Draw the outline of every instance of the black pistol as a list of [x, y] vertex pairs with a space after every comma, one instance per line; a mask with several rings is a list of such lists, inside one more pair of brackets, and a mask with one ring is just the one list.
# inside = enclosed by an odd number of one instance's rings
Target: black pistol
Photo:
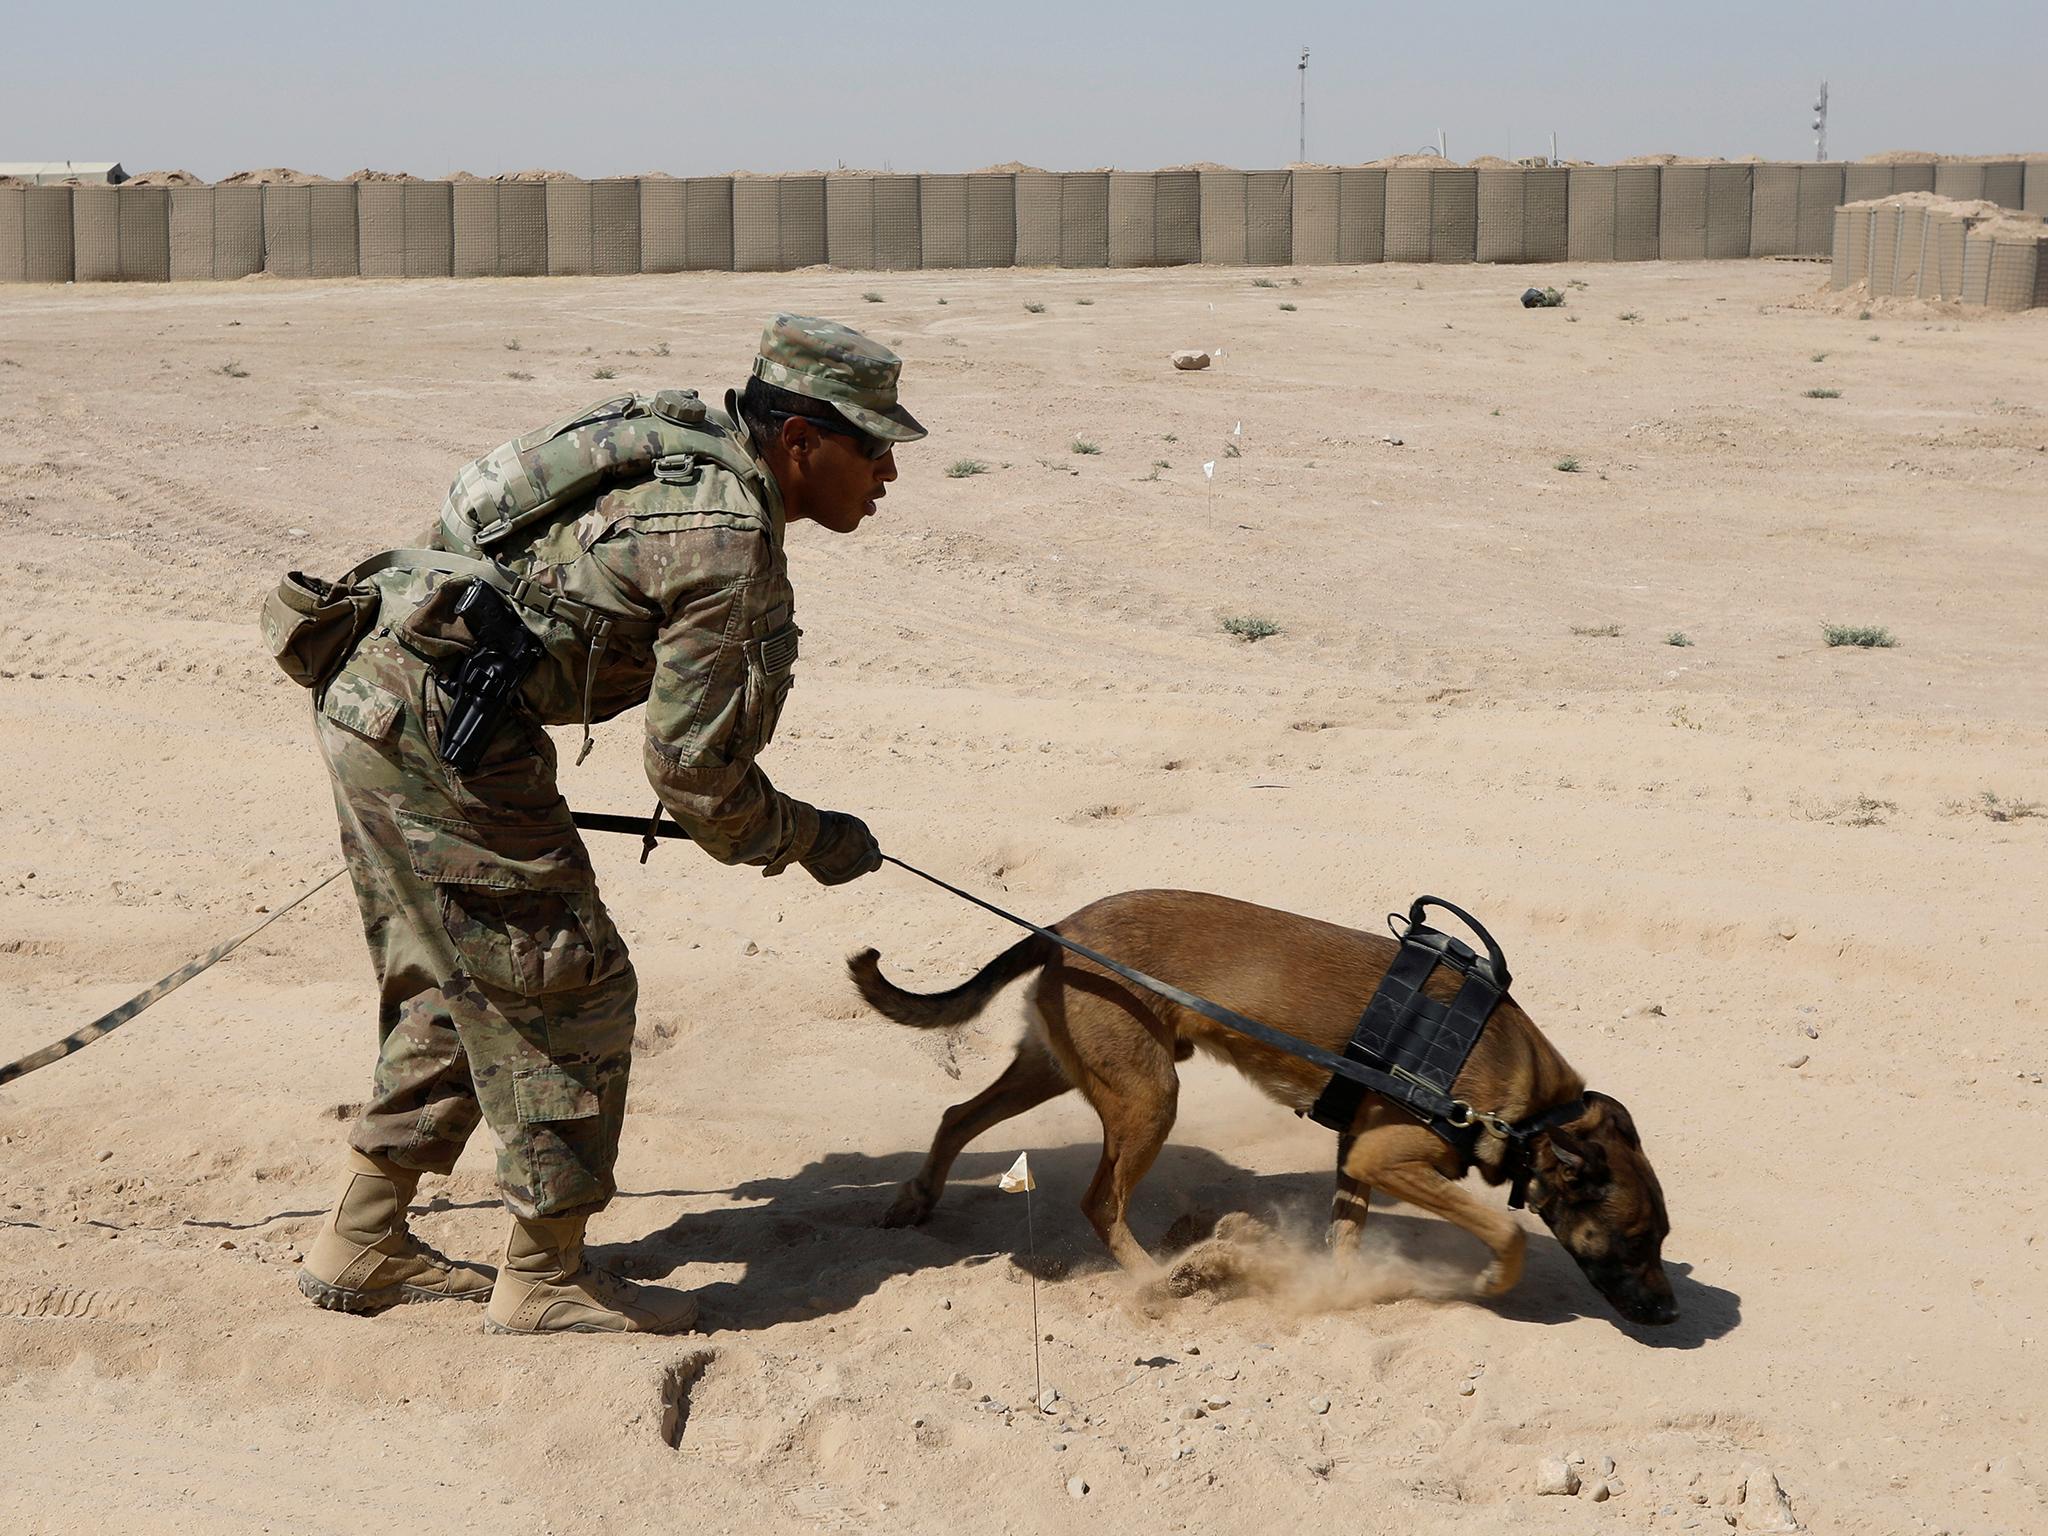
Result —
[[438, 745], [439, 758], [457, 773], [468, 773], [476, 767], [530, 671], [546, 650], [498, 592], [484, 580], [472, 580], [453, 610], [473, 638], [474, 646], [462, 659], [452, 682], [441, 682], [447, 701], [446, 718]]

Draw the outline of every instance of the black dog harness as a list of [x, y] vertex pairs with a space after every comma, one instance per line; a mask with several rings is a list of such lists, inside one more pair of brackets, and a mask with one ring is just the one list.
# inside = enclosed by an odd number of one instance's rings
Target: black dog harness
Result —
[[[1511, 1209], [1524, 1206], [1535, 1138], [1585, 1113], [1583, 1096], [1515, 1123], [1454, 1098], [1453, 1085], [1512, 980], [1502, 952], [1484, 926], [1458, 906], [1427, 895], [1412, 903], [1396, 956], [1360, 1018], [1344, 1051], [1345, 1062], [1366, 1068], [1374, 1082], [1356, 1073], [1337, 1073], [1305, 1115], [1342, 1135], [1350, 1131], [1367, 1091], [1376, 1092], [1410, 1112], [1469, 1162], [1482, 1128], [1507, 1141]], [[1433, 905], [1458, 917], [1486, 945], [1483, 957], [1459, 939], [1425, 925], [1422, 914]], [[1440, 965], [1462, 977], [1449, 1003], [1426, 997], [1424, 987]]]

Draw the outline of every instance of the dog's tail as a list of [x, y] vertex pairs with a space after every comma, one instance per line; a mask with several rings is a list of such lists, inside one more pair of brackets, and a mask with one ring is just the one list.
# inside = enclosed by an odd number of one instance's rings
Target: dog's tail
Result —
[[884, 1016], [900, 1024], [924, 1028], [957, 1026], [978, 1016], [999, 990], [1015, 979], [1044, 966], [1053, 956], [1057, 947], [1035, 933], [1019, 941], [989, 962], [972, 979], [950, 990], [931, 994], [913, 993], [897, 986], [882, 975], [879, 965], [879, 951], [871, 947], [851, 955], [846, 963], [849, 973], [866, 1002]]

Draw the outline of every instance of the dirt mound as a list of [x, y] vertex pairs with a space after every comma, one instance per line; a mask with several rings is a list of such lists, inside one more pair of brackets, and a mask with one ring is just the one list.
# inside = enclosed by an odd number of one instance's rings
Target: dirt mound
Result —
[[526, 183], [572, 180], [580, 179], [570, 173], [556, 170], [542, 169], [528, 169], [507, 173], [503, 173], [492, 179], [496, 181]]
[[345, 179], [348, 183], [418, 183], [423, 179], [411, 173], [373, 170], [368, 168], [363, 168], [349, 174]]
[[1937, 163], [1945, 157], [1932, 152], [1912, 150], [1891, 150], [1867, 156], [1859, 163], [1879, 165]]
[[218, 184], [226, 186], [245, 185], [308, 185], [330, 183], [330, 178], [289, 168], [276, 167], [238, 172], [222, 179]]
[[190, 187], [204, 185], [203, 179], [188, 171], [180, 169], [146, 171], [130, 177], [123, 185], [144, 186]]

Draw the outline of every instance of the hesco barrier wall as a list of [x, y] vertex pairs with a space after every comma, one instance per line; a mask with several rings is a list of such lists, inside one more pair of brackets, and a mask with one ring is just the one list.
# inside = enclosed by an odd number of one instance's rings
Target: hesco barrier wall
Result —
[[414, 278], [452, 275], [454, 250], [452, 187], [446, 183], [363, 182], [357, 187], [358, 271], [362, 277]]
[[1015, 265], [1022, 266], [1102, 267], [1109, 264], [1108, 206], [1110, 173], [1023, 171], [1015, 175]]
[[1396, 167], [1386, 173], [1385, 260], [1466, 264], [1477, 259], [1478, 171], [1462, 168]]
[[1204, 263], [1242, 265], [1283, 265], [1292, 262], [1292, 174], [1285, 171], [1203, 171], [1199, 173], [1200, 201], [1199, 252]]
[[1843, 207], [1835, 213], [1833, 287], [1840, 289], [1864, 282], [1873, 296], [1933, 298], [2009, 310], [2048, 306], [2048, 221], [2038, 223], [2022, 212], [1986, 215], [1977, 199], [1967, 203], [1898, 200], [1870, 201]]
[[171, 280], [235, 280], [263, 270], [262, 188], [255, 186], [199, 186], [170, 188], [169, 240]]
[[636, 273], [640, 270], [641, 250], [639, 181], [631, 178], [610, 178], [591, 181], [560, 179], [545, 182], [547, 272], [551, 275], [615, 275]]
[[732, 178], [726, 177], [678, 178], [645, 178], [640, 181], [641, 272], [654, 273], [705, 270], [731, 270], [734, 264]]
[[1787, 255], [1827, 255], [1832, 248], [1833, 213], [1843, 202], [1844, 177], [1840, 165], [1817, 163], [1797, 165], [1758, 165], [1753, 167], [1749, 255], [1755, 257]]
[[[1426, 165], [1304, 168], [1295, 171], [1015, 172], [517, 181], [310, 183], [261, 186], [0, 188], [0, 281], [231, 279], [260, 270], [284, 277], [396, 277], [778, 271], [829, 263], [845, 269], [1156, 266], [1195, 262], [1248, 265], [1408, 262], [1533, 262], [1822, 256], [1869, 235], [1839, 228], [1838, 209], [1915, 191], [2048, 212], [2048, 159], [1867, 165], [1807, 163], [1483, 168]], [[2001, 293], [2023, 283], [2000, 255]]]
[[1960, 200], [1985, 200], [2010, 208], [2024, 208], [2024, 162], [2012, 162], [1944, 163], [1936, 166], [1933, 189], [1939, 196]]
[[821, 175], [734, 178], [733, 187], [734, 269], [742, 271], [782, 271], [826, 263], [828, 256], [825, 204], [825, 178]]
[[1889, 165], [1847, 165], [1843, 167], [1845, 180], [1844, 203], [1852, 203], [1891, 196], [1906, 192], [1935, 190], [1936, 165], [1930, 161]]
[[1201, 260], [1200, 174], [1191, 172], [1110, 173], [1107, 198], [1109, 266], [1138, 267], [1186, 264]]
[[357, 275], [356, 186], [347, 182], [304, 185], [270, 185], [263, 187], [264, 265], [266, 272], [286, 278], [330, 278]]
[[1569, 171], [1563, 168], [1510, 170], [1484, 169], [1478, 172], [1476, 260], [1489, 263], [1558, 262], [1568, 259], [1568, 197]]
[[1384, 260], [1386, 170], [1376, 167], [1299, 169], [1290, 174], [1290, 253], [1294, 264], [1375, 263]]
[[827, 259], [832, 266], [859, 270], [893, 270], [918, 268], [922, 261], [918, 178], [913, 175], [833, 175], [826, 177], [825, 200]]
[[1605, 168], [1570, 168], [1568, 192], [1568, 259], [1576, 261], [1641, 261], [1658, 259], [1661, 179], [1659, 166]]
[[927, 268], [1006, 267], [1014, 264], [1016, 247], [1016, 211], [1014, 178], [1008, 173], [978, 173], [963, 175], [926, 174], [919, 177], [922, 265]]
[[168, 281], [170, 277], [169, 200], [166, 187], [81, 186], [72, 190], [74, 276], [80, 281]]
[[535, 182], [461, 183], [452, 188], [453, 266], [455, 276], [534, 276], [546, 274], [548, 257], [545, 186]]
[[0, 281], [70, 282], [75, 271], [71, 188], [63, 186], [0, 188]]
[[1748, 256], [1751, 234], [1752, 166], [1746, 165], [1667, 165], [1660, 173], [1659, 259], [1730, 259]]

